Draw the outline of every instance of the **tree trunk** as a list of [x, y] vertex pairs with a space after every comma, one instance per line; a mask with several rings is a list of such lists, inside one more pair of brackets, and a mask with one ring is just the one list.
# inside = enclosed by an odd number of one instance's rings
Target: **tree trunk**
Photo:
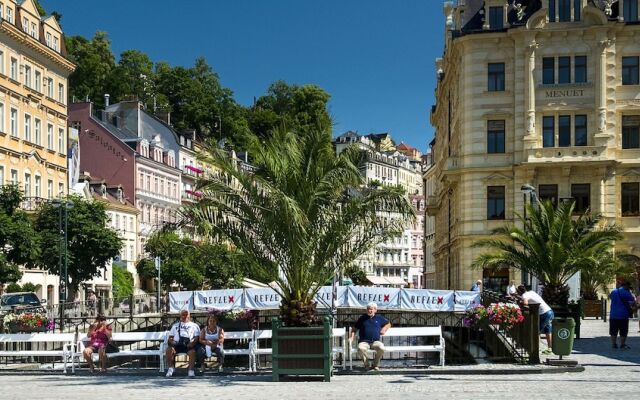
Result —
[[543, 288], [542, 296], [545, 301], [548, 305], [552, 305], [564, 307], [568, 306], [569, 292], [569, 287], [565, 284], [560, 284], [556, 285], [550, 284], [546, 284]]

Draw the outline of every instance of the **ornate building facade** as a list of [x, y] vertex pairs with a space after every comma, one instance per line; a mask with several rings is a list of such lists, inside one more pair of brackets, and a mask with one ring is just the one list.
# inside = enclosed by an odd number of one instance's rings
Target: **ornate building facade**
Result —
[[472, 269], [471, 264], [481, 250], [470, 247], [475, 241], [490, 234], [492, 229], [514, 221], [515, 213], [521, 213], [533, 190], [539, 199], [575, 200], [577, 212], [589, 209], [624, 227], [626, 239], [617, 246], [633, 254], [640, 254], [640, 87], [639, 83], [640, 35], [637, 0], [604, 1], [576, 0], [482, 1], [445, 2], [446, 38], [444, 56], [437, 60], [436, 105], [432, 108], [431, 122], [436, 132], [433, 144], [433, 165], [424, 176], [433, 183], [433, 193], [427, 195], [426, 214], [435, 218], [433, 249], [436, 288], [468, 289], [476, 279], [483, 278], [486, 285], [500, 291], [511, 279], [521, 280], [520, 274], [506, 270], [496, 274]]

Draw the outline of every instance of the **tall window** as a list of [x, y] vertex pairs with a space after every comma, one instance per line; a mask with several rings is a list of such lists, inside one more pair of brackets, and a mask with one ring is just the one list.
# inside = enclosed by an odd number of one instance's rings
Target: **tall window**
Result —
[[559, 22], [570, 22], [571, 20], [571, 0], [558, 0], [558, 18]]
[[555, 84], [555, 59], [552, 57], [544, 57], [543, 60], [543, 84]]
[[52, 38], [51, 33], [47, 32], [45, 37], [46, 45], [51, 48], [52, 46]]
[[4, 119], [5, 115], [4, 110], [4, 104], [2, 103], [0, 103], [0, 132], [6, 133]]
[[564, 56], [562, 57], [558, 57], [558, 83], [571, 83], [571, 57]]
[[31, 142], [31, 116], [25, 113], [24, 118], [24, 140]]
[[489, 120], [487, 123], [487, 153], [505, 153], [505, 120]]
[[58, 196], [63, 196], [67, 193], [65, 193], [64, 185], [63, 183], [59, 183], [58, 186]]
[[552, 22], [556, 22], [556, 0], [549, 0], [549, 7], [548, 11], [549, 15], [549, 21]]
[[575, 200], [574, 213], [583, 213], [589, 209], [590, 205], [590, 184], [571, 184], [571, 197]]
[[58, 101], [61, 103], [65, 103], [64, 98], [64, 85], [61, 83], [59, 83], [58, 86]]
[[623, 217], [632, 216], [640, 216], [640, 183], [635, 182], [633, 183], [622, 183], [621, 188], [621, 211]]
[[35, 23], [31, 22], [31, 36], [37, 39], [38, 39], [38, 35]]
[[487, 219], [492, 220], [498, 220], [505, 219], [505, 186], [487, 186]]
[[27, 18], [25, 17], [23, 17], [22, 23], [23, 31], [28, 34], [29, 32], [29, 22]]
[[41, 176], [37, 175], [35, 177], [35, 197], [41, 197]]
[[505, 63], [488, 63], [488, 91], [505, 91]]
[[41, 79], [41, 74], [39, 71], [35, 71], [35, 90], [39, 92], [43, 91], [42, 90]]
[[558, 143], [559, 147], [567, 147], [571, 145], [571, 116], [559, 116], [558, 121]]
[[622, 149], [640, 148], [640, 115], [634, 115], [630, 116], [622, 116]]
[[4, 185], [4, 167], [0, 165], [0, 185]]
[[53, 125], [49, 124], [47, 126], [47, 148], [51, 150], [53, 150], [54, 149], [53, 144]]
[[16, 185], [18, 184], [18, 171], [14, 169], [12, 169], [11, 172], [11, 184]]
[[574, 0], [574, 21], [580, 21], [581, 19], [581, 11], [582, 9], [581, 0]]
[[59, 40], [57, 36], [54, 36], [54, 49], [57, 51], [61, 50], [59, 48]]
[[48, 180], [47, 185], [47, 197], [48, 199], [52, 199], [54, 197], [53, 192], [53, 182], [52, 180]]
[[634, 22], [638, 21], [638, 0], [625, 0], [623, 4], [623, 17], [625, 21], [630, 22]]
[[0, 72], [1, 74], [5, 74], [4, 54], [4, 52], [2, 51], [0, 51]]
[[31, 195], [31, 174], [27, 173], [25, 173], [24, 178], [24, 193], [25, 197], [30, 197]]
[[550, 200], [555, 207], [558, 203], [558, 184], [540, 184], [538, 190], [538, 196], [541, 201]]
[[574, 59], [574, 79], [575, 83], [587, 83], [587, 56], [575, 56]]
[[53, 98], [54, 88], [53, 78], [48, 78], [47, 91], [47, 95], [49, 98]]
[[553, 116], [544, 116], [543, 119], [543, 147], [555, 147], [555, 136], [554, 138], [555, 130], [555, 122]]
[[17, 59], [16, 59], [12, 57], [10, 61], [10, 78], [14, 80], [15, 81], [17, 81], [18, 77], [17, 78], [18, 72], [18, 70]]
[[59, 128], [58, 131], [58, 151], [61, 155], [66, 153], [65, 144], [65, 132], [64, 128]]
[[630, 56], [626, 57], [622, 57], [622, 85], [639, 85], [639, 65], [640, 57], [636, 56]]
[[489, 25], [491, 30], [496, 30], [503, 29], [503, 7], [489, 7]]
[[37, 145], [41, 145], [41, 122], [40, 120], [36, 118], [35, 121], [35, 142]]
[[25, 65], [24, 68], [24, 83], [27, 87], [31, 87], [31, 67]]
[[575, 115], [574, 120], [574, 146], [587, 146], [588, 139], [587, 136], [587, 115]]
[[7, 20], [8, 22], [13, 23], [13, 12], [12, 8], [7, 7], [6, 10], [6, 14]]
[[10, 130], [11, 136], [16, 137], [18, 137], [17, 122], [18, 116], [18, 112], [16, 109], [12, 108], [10, 110]]

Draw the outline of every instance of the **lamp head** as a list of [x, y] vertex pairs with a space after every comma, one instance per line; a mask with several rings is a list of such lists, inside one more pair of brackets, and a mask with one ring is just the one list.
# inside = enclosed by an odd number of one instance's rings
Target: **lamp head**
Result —
[[535, 187], [529, 184], [525, 184], [521, 186], [521, 192], [525, 193], [526, 194], [537, 191], [536, 190]]

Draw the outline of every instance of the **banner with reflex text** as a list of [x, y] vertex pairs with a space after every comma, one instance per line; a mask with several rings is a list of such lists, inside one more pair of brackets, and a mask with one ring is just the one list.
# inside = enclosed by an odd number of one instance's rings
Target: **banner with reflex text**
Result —
[[272, 288], [259, 288], [255, 289], [245, 289], [244, 306], [245, 308], [258, 310], [263, 309], [279, 309], [281, 300], [281, 296]]
[[223, 289], [220, 290], [194, 291], [193, 301], [195, 309], [212, 309], [225, 310], [240, 309], [244, 307], [244, 289]]
[[343, 306], [347, 307], [362, 308], [366, 308], [368, 303], [373, 302], [377, 304], [378, 308], [383, 309], [394, 309], [399, 307], [400, 288], [373, 287], [359, 286], [349, 286], [347, 291], [345, 304]]
[[169, 301], [170, 311], [175, 313], [179, 312], [183, 310], [187, 310], [191, 311], [194, 309], [193, 304], [193, 291], [184, 291], [180, 292], [169, 292]]
[[481, 293], [473, 291], [455, 291], [455, 307], [454, 311], [459, 312], [463, 312], [473, 308], [476, 306], [481, 304]]
[[400, 296], [400, 309], [427, 311], [440, 312], [449, 312], [454, 311], [454, 292], [450, 290], [415, 289], [414, 289], [402, 289]]

